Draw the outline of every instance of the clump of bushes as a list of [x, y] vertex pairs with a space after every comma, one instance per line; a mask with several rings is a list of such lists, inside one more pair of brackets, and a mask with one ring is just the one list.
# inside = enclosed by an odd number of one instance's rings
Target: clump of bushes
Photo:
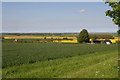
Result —
[[94, 40], [97, 39], [113, 39], [115, 38], [111, 35], [102, 35], [90, 34], [90, 38]]

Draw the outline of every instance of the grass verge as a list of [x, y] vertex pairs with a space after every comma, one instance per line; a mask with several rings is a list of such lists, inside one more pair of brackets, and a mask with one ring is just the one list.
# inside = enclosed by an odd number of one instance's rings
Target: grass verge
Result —
[[24, 65], [10, 67], [3, 69], [3, 78], [117, 78], [118, 76], [118, 68], [117, 70], [118, 65], [117, 60], [118, 54], [116, 50], [114, 51], [108, 51], [102, 52], [91, 54], [76, 56], [67, 58], [55, 59], [57, 60], [44, 61], [31, 64], [22, 64]]

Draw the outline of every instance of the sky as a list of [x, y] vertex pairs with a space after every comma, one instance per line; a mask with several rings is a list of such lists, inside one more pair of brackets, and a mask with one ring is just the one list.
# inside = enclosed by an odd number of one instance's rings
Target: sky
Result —
[[0, 34], [2, 31], [2, 3], [0, 1]]
[[51, 33], [49, 32], [53, 33], [70, 32], [79, 32], [83, 29], [87, 29], [90, 32], [116, 32], [118, 28], [117, 27], [112, 21], [111, 18], [110, 18], [105, 15], [105, 11], [109, 9], [111, 9], [108, 5], [103, 2], [3, 2], [2, 5], [2, 32], [7, 32], [12, 33], [10, 32], [23, 33]]
[[2, 2], [103, 2], [103, 0], [2, 0]]

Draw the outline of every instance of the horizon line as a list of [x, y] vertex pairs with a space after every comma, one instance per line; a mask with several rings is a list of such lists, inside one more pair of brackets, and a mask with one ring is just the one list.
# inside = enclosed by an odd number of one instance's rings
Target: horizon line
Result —
[[[79, 32], [1, 32], [4, 33], [81, 33]], [[87, 32], [90, 33], [118, 33], [116, 32]]]

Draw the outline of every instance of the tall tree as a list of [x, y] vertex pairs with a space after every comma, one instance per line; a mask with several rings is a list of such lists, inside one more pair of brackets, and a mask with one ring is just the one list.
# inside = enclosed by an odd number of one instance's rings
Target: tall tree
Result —
[[120, 31], [120, 1], [118, 0], [105, 0], [108, 5], [109, 3], [109, 6], [113, 9], [109, 10], [108, 9], [105, 13], [107, 14], [105, 15], [111, 17], [113, 22], [117, 25], [118, 25], [118, 31]]
[[78, 42], [81, 43], [85, 42], [89, 42], [90, 37], [89, 36], [88, 31], [85, 29], [83, 29], [79, 34], [78, 38]]

